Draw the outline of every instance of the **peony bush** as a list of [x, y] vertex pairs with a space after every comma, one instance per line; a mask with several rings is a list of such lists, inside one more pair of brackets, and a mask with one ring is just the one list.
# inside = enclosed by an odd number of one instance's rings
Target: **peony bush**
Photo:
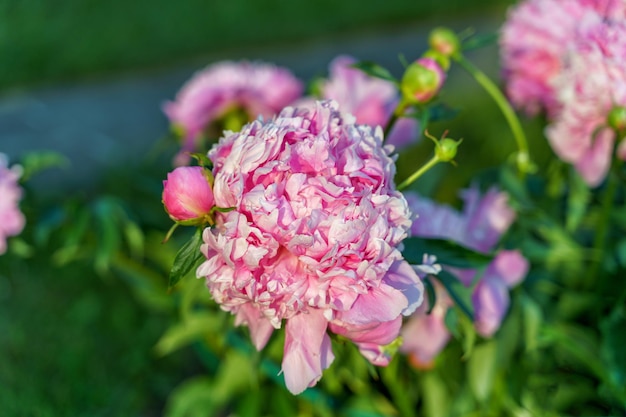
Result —
[[[164, 415], [175, 417], [208, 415], [267, 416], [511, 416], [616, 415], [626, 414], [626, 281], [626, 3], [621, 0], [523, 0], [511, 6], [496, 38], [439, 26], [430, 32], [425, 50], [404, 51], [401, 74], [345, 54], [331, 60], [327, 73], [307, 83], [291, 71], [266, 62], [228, 61], [213, 63], [193, 75], [162, 108], [172, 130], [172, 147], [154, 173], [114, 179], [112, 192], [39, 210], [20, 200], [29, 165], [10, 167], [3, 155], [0, 162], [0, 260], [46, 254], [56, 269], [73, 262], [87, 262], [99, 276], [116, 275], [129, 283], [138, 302], [168, 325], [151, 353], [195, 359], [182, 372], [186, 378], [164, 399]], [[492, 80], [470, 59], [471, 51], [491, 41], [499, 47], [502, 79]], [[482, 88], [482, 96], [472, 93], [470, 107], [464, 90], [449, 84], [454, 69], [467, 72], [465, 81]], [[478, 133], [459, 121], [459, 112], [477, 120]], [[463, 169], [477, 159], [481, 169]], [[487, 99], [498, 112], [490, 113]]]

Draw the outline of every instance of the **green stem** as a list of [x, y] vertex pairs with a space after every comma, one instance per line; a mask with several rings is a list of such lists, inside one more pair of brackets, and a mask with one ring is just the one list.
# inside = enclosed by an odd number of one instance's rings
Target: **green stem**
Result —
[[600, 278], [600, 272], [602, 261], [606, 247], [607, 237], [609, 229], [611, 212], [619, 180], [618, 171], [622, 161], [615, 158], [608, 176], [607, 182], [607, 186], [603, 193], [601, 211], [599, 222], [596, 232], [593, 245], [594, 259], [590, 272], [587, 276], [585, 288], [591, 288]]
[[407, 187], [420, 177], [426, 172], [438, 163], [440, 160], [436, 154], [429, 161], [400, 184], [397, 187], [398, 190], [401, 191]]
[[499, 88], [480, 70], [462, 55], [459, 55], [454, 58], [467, 72], [471, 74], [474, 78], [485, 90], [493, 99], [503, 114], [511, 130], [516, 142], [518, 148], [518, 152], [516, 160], [519, 171], [522, 176], [530, 172], [534, 169], [530, 159], [528, 144], [520, 122], [511, 106], [506, 98]]
[[394, 110], [390, 118], [385, 127], [384, 132], [384, 136], [383, 140], [386, 140], [390, 133], [393, 127], [399, 118], [403, 115], [406, 110], [408, 106], [405, 100], [402, 98]]

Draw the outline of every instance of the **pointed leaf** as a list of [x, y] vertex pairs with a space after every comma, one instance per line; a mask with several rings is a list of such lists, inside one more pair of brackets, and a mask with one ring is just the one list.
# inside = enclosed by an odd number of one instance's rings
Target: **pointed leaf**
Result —
[[398, 82], [392, 74], [385, 68], [376, 63], [369, 61], [359, 61], [351, 66], [362, 71], [368, 75], [373, 77], [382, 79], [393, 82], [397, 84]]
[[202, 237], [203, 228], [198, 228], [191, 239], [184, 244], [176, 255], [170, 274], [168, 288], [171, 289], [180, 281], [180, 279], [197, 266], [199, 262], [203, 257], [200, 247], [203, 242]]
[[443, 239], [429, 239], [418, 237], [410, 237], [403, 241], [404, 248], [403, 253], [404, 258], [411, 264], [422, 264], [424, 254], [435, 255], [438, 263], [459, 268], [470, 269], [476, 269], [484, 267], [492, 261], [493, 255], [480, 253], [454, 242]]
[[468, 379], [470, 387], [476, 399], [482, 402], [488, 399], [492, 391], [496, 371], [497, 345], [495, 340], [492, 340], [475, 347], [473, 354], [468, 362]]

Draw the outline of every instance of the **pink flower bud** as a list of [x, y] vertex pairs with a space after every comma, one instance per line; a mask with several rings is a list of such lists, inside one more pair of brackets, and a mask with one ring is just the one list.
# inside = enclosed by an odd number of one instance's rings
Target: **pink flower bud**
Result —
[[164, 188], [162, 197], [165, 208], [171, 218], [177, 222], [185, 222], [189, 224], [203, 223], [203, 219], [210, 211], [215, 204], [213, 192], [204, 168], [199, 166], [186, 166], [177, 168], [168, 174], [167, 179], [163, 181]]
[[401, 88], [403, 95], [409, 102], [418, 103], [425, 103], [432, 99], [440, 90], [445, 80], [446, 76], [444, 71], [434, 58], [422, 57], [410, 65], [406, 70], [403, 76], [401, 84]]

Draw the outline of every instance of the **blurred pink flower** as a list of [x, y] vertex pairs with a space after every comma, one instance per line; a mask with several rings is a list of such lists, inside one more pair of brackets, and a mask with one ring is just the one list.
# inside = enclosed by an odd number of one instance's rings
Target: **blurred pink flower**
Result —
[[[339, 104], [341, 111], [355, 115], [357, 124], [366, 124], [374, 127], [378, 126], [385, 127], [400, 98], [396, 86], [392, 83], [382, 79], [369, 76], [359, 69], [350, 67], [358, 61], [350, 56], [339, 56], [330, 63], [329, 78], [321, 85], [321, 92], [322, 98], [336, 100]], [[416, 141], [420, 134], [418, 123], [416, 119], [408, 117], [399, 119], [384, 142], [399, 147], [406, 146]]]
[[183, 140], [182, 153], [197, 151], [197, 142], [204, 133], [208, 133], [210, 139], [216, 139], [221, 136], [223, 130], [238, 129], [242, 125], [259, 117], [269, 118], [276, 114], [283, 108], [299, 98], [303, 90], [303, 84], [286, 69], [263, 63], [237, 62], [224, 61], [212, 65], [196, 73], [182, 88], [178, 93], [175, 101], [165, 103], [163, 109], [172, 124], [183, 131]]
[[494, 187], [490, 188], [483, 196], [476, 186], [461, 191], [461, 196], [464, 202], [463, 213], [445, 205], [441, 205], [412, 193], [405, 193], [412, 211], [418, 215], [411, 228], [411, 235], [432, 238], [439, 238], [448, 239], [462, 244], [471, 249], [482, 252], [488, 252], [496, 245], [502, 235], [509, 227], [515, 218], [515, 213], [508, 204], [508, 196]]
[[436, 300], [431, 312], [427, 314], [429, 307], [429, 300], [425, 299], [424, 303], [420, 306], [403, 327], [401, 334], [403, 338], [403, 343], [399, 351], [407, 354], [412, 365], [418, 369], [431, 369], [434, 365], [434, 360], [447, 344], [450, 338], [450, 333], [445, 323], [445, 317], [449, 308], [453, 306], [453, 303], [445, 289], [439, 282], [434, 279], [430, 281], [434, 284]]
[[275, 119], [249, 123], [238, 133], [228, 132], [208, 154], [214, 165], [214, 193], [217, 206], [236, 208], [229, 213], [216, 213], [216, 227], [205, 229], [202, 250], [207, 259], [197, 270], [198, 276], [204, 277], [213, 297], [223, 309], [236, 314], [236, 324], [247, 324], [254, 344], [259, 350], [264, 347], [273, 331], [285, 323], [286, 335], [282, 367], [288, 389], [293, 393], [298, 393], [315, 384], [333, 359], [328, 330], [353, 340], [369, 360], [378, 365], [387, 364], [383, 346], [397, 339], [403, 315], [411, 314], [422, 301], [423, 286], [413, 268], [405, 261], [397, 247], [406, 236], [411, 222], [406, 200], [394, 187], [395, 164], [389, 154], [391, 147], [382, 147], [382, 129], [356, 124], [353, 117], [340, 112], [337, 103], [325, 100], [312, 107], [284, 109]]
[[187, 222], [202, 218], [207, 215], [215, 205], [213, 193], [207, 177], [204, 172], [204, 168], [197, 166], [188, 166], [176, 168], [167, 175], [167, 180], [163, 180], [163, 188], [162, 199], [166, 210], [172, 220], [179, 222]]
[[[483, 196], [476, 186], [462, 191], [462, 196], [465, 204], [462, 213], [446, 205], [441, 205], [413, 193], [405, 193], [410, 208], [418, 216], [411, 228], [411, 235], [421, 237], [447, 239], [480, 252], [488, 252], [494, 249], [501, 237], [507, 230], [515, 218], [515, 212], [508, 206], [506, 194], [491, 187]], [[503, 250], [498, 252], [493, 261], [489, 264], [473, 290], [472, 301], [475, 315], [474, 322], [476, 330], [484, 337], [489, 337], [498, 329], [509, 307], [509, 289], [521, 282], [528, 272], [528, 262], [519, 251]], [[404, 344], [401, 350], [409, 355], [413, 364], [420, 369], [432, 366], [434, 359], [445, 346], [450, 336], [444, 322], [446, 310], [454, 304], [443, 287], [434, 277], [430, 280], [435, 284], [436, 303], [431, 314], [426, 314], [428, 306], [422, 306], [412, 316], [402, 331]], [[454, 275], [467, 287], [471, 286], [478, 271], [465, 269], [452, 268], [443, 266]], [[439, 262], [446, 263], [443, 258]]]
[[562, 109], [547, 129], [546, 134], [554, 150], [560, 158], [573, 164], [587, 183], [591, 186], [598, 186], [606, 176], [611, 164], [615, 140], [615, 133], [608, 125], [608, 116], [613, 107], [626, 105], [626, 22], [588, 22], [579, 28], [577, 41], [567, 54], [569, 64], [556, 79], [555, 84], [558, 88], [560, 101]]
[[5, 254], [7, 247], [7, 238], [11, 236], [16, 236], [21, 232], [25, 224], [25, 218], [19, 207], [19, 202], [22, 196], [22, 189], [19, 187], [18, 182], [21, 172], [18, 166], [9, 167], [6, 155], [0, 153], [0, 255]]
[[584, 18], [600, 19], [591, 7], [584, 5], [584, 1], [572, 0], [526, 0], [512, 8], [502, 29], [500, 41], [503, 74], [506, 84], [506, 92], [514, 105], [532, 115], [536, 114], [541, 110], [545, 110], [549, 116], [554, 115], [560, 108], [554, 87], [554, 78], [560, 74], [564, 65], [564, 54], [574, 39], [575, 28]]

